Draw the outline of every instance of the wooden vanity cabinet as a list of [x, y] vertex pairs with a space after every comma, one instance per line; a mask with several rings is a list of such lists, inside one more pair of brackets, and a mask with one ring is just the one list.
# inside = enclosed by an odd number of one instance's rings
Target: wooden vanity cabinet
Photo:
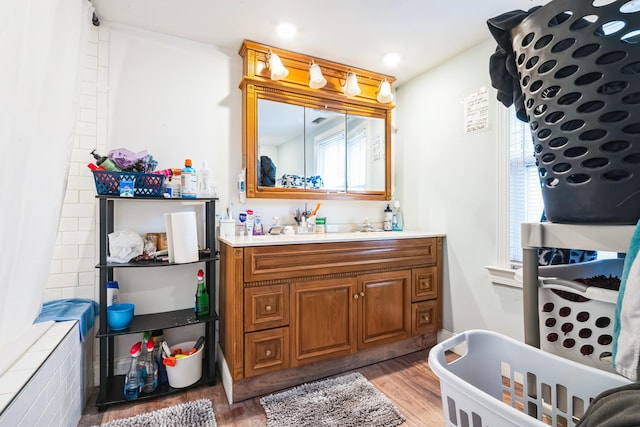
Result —
[[233, 387], [231, 400], [241, 400], [429, 347], [437, 343], [436, 335], [440, 327], [442, 237], [415, 238], [261, 246], [232, 247], [222, 242], [221, 247], [220, 307], [220, 347]]

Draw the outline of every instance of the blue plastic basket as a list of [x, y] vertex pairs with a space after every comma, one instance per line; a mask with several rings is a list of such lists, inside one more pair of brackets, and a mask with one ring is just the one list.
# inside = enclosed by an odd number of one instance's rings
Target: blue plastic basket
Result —
[[133, 172], [94, 171], [93, 172], [97, 193], [99, 195], [103, 195], [120, 196], [120, 189], [119, 187], [121, 179], [130, 180], [134, 182], [134, 197], [161, 197], [164, 179], [164, 175], [160, 174], [156, 174]]

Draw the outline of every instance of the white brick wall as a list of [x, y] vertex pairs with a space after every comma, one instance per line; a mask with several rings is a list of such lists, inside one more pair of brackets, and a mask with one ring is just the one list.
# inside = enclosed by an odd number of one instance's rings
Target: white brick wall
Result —
[[[7, 407], [1, 404], [0, 427], [22, 427], [43, 426], [76, 427], [79, 421], [89, 392], [82, 377], [92, 376], [91, 366], [83, 362], [83, 358], [92, 352], [92, 343], [87, 341], [81, 345], [79, 338], [79, 327], [77, 322], [61, 322], [51, 327], [35, 345], [31, 347], [27, 353], [6, 372], [0, 378], [1, 389], [5, 392], [11, 391], [10, 384], [15, 387], [14, 394], [7, 394], [10, 401]], [[0, 394], [1, 403], [4, 395]], [[22, 377], [25, 381], [18, 381]]]
[[45, 301], [62, 298], [89, 298], [98, 300], [97, 273], [95, 268], [97, 248], [96, 243], [96, 214], [95, 187], [92, 175], [86, 165], [94, 160], [90, 153], [94, 149], [103, 156], [107, 154], [106, 121], [108, 101], [107, 89], [109, 36], [109, 28], [103, 25], [99, 27], [92, 27], [82, 73], [82, 81], [80, 90], [78, 118], [67, 183], [67, 189], [61, 213], [56, 244], [44, 295]]

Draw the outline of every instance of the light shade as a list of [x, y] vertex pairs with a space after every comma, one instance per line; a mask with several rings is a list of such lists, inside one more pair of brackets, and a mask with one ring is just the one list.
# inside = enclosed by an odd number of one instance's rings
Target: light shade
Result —
[[313, 89], [318, 89], [323, 87], [326, 85], [327, 81], [323, 76], [322, 72], [319, 66], [312, 61], [309, 70], [310, 79], [309, 83], [309, 87]]
[[352, 97], [356, 96], [362, 92], [358, 84], [357, 77], [355, 73], [348, 71], [346, 81], [344, 87], [344, 92], [347, 97]]
[[377, 98], [378, 102], [383, 103], [389, 103], [393, 101], [393, 96], [391, 92], [390, 84], [385, 78], [381, 83], [379, 88], [379, 92]]
[[280, 80], [286, 77], [289, 73], [288, 69], [284, 67], [278, 55], [270, 51], [267, 56], [268, 58], [269, 67], [271, 71], [270, 79], [274, 80]]

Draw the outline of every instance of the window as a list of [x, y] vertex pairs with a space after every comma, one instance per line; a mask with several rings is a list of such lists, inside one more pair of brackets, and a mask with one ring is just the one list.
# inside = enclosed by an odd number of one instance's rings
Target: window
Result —
[[522, 262], [522, 256], [520, 224], [524, 222], [540, 222], [544, 208], [537, 170], [534, 156], [532, 139], [528, 123], [523, 122], [517, 119], [513, 105], [509, 110], [509, 169], [510, 173], [509, 186], [509, 230], [510, 262]]

